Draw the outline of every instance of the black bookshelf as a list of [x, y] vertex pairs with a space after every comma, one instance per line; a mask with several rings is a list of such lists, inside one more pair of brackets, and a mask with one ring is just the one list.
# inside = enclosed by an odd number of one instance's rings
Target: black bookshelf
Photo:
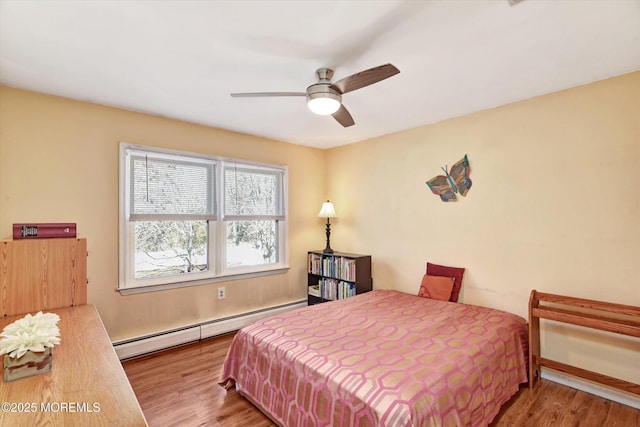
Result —
[[329, 253], [318, 251], [308, 251], [308, 279], [307, 283], [308, 289], [308, 304], [311, 305], [344, 298], [371, 291], [372, 287], [371, 266], [371, 256], [367, 255], [337, 252]]

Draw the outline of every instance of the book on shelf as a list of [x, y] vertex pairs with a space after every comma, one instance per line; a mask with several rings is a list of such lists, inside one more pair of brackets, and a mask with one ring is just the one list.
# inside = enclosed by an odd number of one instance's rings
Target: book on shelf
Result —
[[326, 276], [348, 281], [355, 281], [356, 273], [356, 259], [346, 257], [338, 255], [331, 255], [315, 253], [308, 253], [308, 267], [307, 271], [311, 274]]
[[338, 299], [342, 299], [347, 298], [354, 296], [355, 296], [356, 292], [355, 284], [343, 281], [341, 281], [340, 283], [339, 281], [338, 292]]
[[313, 253], [309, 253], [308, 256], [308, 272], [312, 274], [320, 275], [322, 273], [321, 269], [322, 257], [320, 254]]
[[318, 285], [314, 285], [308, 286], [308, 294], [313, 296], [320, 297], [322, 296], [320, 288], [320, 287], [319, 283]]
[[[324, 278], [320, 280], [319, 288], [322, 298], [328, 300], [332, 300], [348, 298], [356, 295], [356, 288], [354, 283], [328, 278]], [[308, 287], [310, 288], [317, 285], [315, 285]]]

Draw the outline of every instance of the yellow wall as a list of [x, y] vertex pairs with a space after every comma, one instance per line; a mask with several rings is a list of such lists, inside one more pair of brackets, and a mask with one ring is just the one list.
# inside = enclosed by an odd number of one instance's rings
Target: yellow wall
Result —
[[[336, 250], [372, 254], [374, 288], [392, 288], [416, 294], [426, 261], [467, 267], [460, 301], [507, 310], [526, 317], [530, 289], [635, 305], [640, 303], [640, 71], [635, 73], [355, 144], [323, 151], [127, 111], [0, 87], [0, 237], [9, 237], [14, 221], [77, 222], [80, 236], [88, 238], [89, 301], [97, 305], [113, 341], [305, 298], [306, 251], [324, 245], [323, 223], [315, 217], [321, 201], [328, 197], [334, 202], [339, 218], [332, 220], [332, 247]], [[123, 297], [116, 292], [118, 273], [118, 145], [119, 141], [289, 165], [289, 242], [291, 271], [287, 274], [225, 283], [228, 298], [220, 302], [215, 297], [216, 284]], [[543, 353], [554, 358], [640, 383], [640, 370], [637, 364], [640, 342], [583, 331], [568, 333], [566, 326], [544, 324]], [[440, 167], [453, 164], [468, 153], [473, 184], [468, 196], [455, 203], [443, 203], [427, 189], [425, 181], [440, 173]]]
[[[11, 238], [11, 224], [21, 222], [77, 222], [79, 236], [87, 238], [89, 254], [88, 263], [88, 302], [96, 305], [111, 337], [115, 341], [280, 304], [306, 299], [306, 251], [324, 243], [323, 223], [315, 216], [325, 197], [325, 155], [324, 151], [138, 113], [4, 87], [0, 87], [0, 238]], [[121, 297], [116, 290], [118, 283], [118, 154], [119, 141], [285, 165], [289, 168], [289, 259], [291, 270], [286, 274]], [[218, 302], [215, 291], [218, 286], [226, 286], [227, 298]]]
[[[463, 302], [503, 309], [526, 317], [528, 300], [531, 289], [640, 306], [640, 71], [627, 75], [434, 124], [330, 150], [327, 155], [328, 175], [328, 196], [334, 203], [338, 217], [332, 227], [332, 248], [372, 254], [374, 288], [392, 288], [416, 294], [427, 261], [466, 268], [461, 296]], [[565, 327], [545, 327], [543, 353], [570, 363], [640, 382], [640, 340], [626, 341], [605, 338], [590, 332], [567, 335]], [[425, 181], [441, 173], [440, 167], [457, 161], [468, 153], [473, 185], [466, 198], [454, 203], [444, 203], [427, 188]], [[611, 349], [610, 342], [623, 348]]]

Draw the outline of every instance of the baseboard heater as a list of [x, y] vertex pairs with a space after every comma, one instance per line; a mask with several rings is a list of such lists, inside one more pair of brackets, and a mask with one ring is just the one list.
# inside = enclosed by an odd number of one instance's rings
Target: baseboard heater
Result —
[[114, 348], [120, 360], [128, 359], [189, 343], [236, 331], [241, 328], [263, 318], [280, 313], [307, 306], [307, 300], [302, 300], [297, 302], [286, 304], [227, 317], [184, 327], [113, 343]]
[[613, 401], [638, 409], [640, 409], [640, 397], [595, 383], [551, 369], [542, 368], [541, 378], [545, 379], [594, 395]]

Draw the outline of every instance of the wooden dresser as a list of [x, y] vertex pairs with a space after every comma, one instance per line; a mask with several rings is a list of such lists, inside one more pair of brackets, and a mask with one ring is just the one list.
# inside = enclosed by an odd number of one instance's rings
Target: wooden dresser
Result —
[[[0, 382], [0, 426], [147, 426], [145, 418], [95, 306], [87, 304], [87, 281], [86, 274], [87, 248], [86, 239], [56, 238], [0, 241], [0, 331], [7, 325], [23, 317], [27, 313], [34, 314], [39, 311], [57, 313], [60, 317], [59, 326], [61, 343], [53, 347], [52, 371], [8, 382]], [[4, 354], [0, 357], [4, 370]]]

